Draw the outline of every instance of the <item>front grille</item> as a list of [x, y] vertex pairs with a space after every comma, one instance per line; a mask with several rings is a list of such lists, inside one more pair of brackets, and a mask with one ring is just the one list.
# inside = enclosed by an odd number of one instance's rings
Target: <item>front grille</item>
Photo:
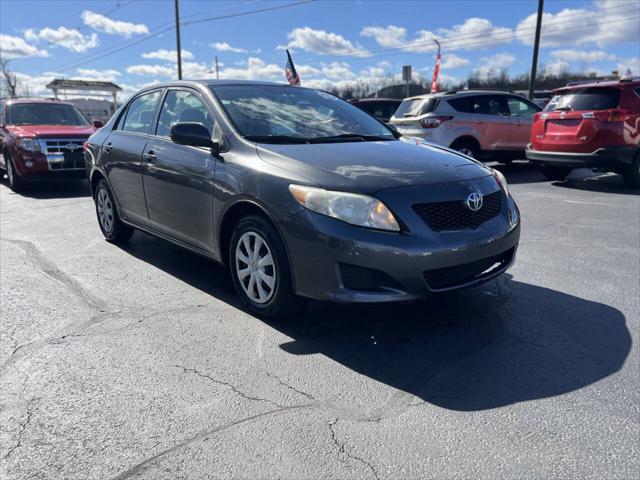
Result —
[[84, 169], [84, 161], [83, 144], [87, 139], [72, 138], [74, 139], [42, 139], [40, 142], [42, 151], [46, 156], [51, 170], [61, 170]]
[[443, 290], [453, 288], [477, 281], [489, 276], [506, 267], [511, 262], [516, 248], [512, 248], [502, 253], [491, 257], [469, 263], [440, 269], [425, 271], [423, 275], [430, 290]]
[[501, 194], [499, 191], [483, 196], [483, 206], [477, 211], [473, 211], [467, 207], [464, 200], [454, 201], [414, 204], [413, 209], [432, 230], [437, 232], [468, 229], [476, 229], [485, 222], [495, 217], [499, 214], [501, 207]]
[[364, 267], [343, 263], [339, 263], [340, 274], [343, 286], [351, 290], [372, 291], [379, 291], [385, 288], [397, 288], [397, 283], [387, 274], [381, 271]]

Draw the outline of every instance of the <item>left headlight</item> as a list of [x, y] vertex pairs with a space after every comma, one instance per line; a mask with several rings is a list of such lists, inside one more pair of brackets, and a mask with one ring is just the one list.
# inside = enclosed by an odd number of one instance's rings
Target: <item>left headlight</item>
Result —
[[20, 148], [24, 150], [31, 151], [40, 151], [40, 145], [37, 139], [30, 138], [17, 138], [16, 145]]
[[303, 206], [311, 210], [343, 221], [354, 225], [383, 230], [394, 231], [400, 231], [399, 224], [388, 208], [380, 201], [375, 198], [364, 195], [344, 192], [332, 191], [312, 187], [296, 185], [290, 185], [289, 189], [294, 198]]
[[501, 172], [495, 169], [491, 169], [493, 170], [493, 174], [497, 181], [504, 191], [507, 197], [509, 196], [509, 192], [507, 180]]

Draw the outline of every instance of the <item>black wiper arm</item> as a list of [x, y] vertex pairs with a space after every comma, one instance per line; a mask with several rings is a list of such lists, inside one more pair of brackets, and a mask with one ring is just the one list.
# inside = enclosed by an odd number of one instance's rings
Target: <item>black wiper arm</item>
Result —
[[571, 111], [572, 109], [572, 107], [568, 105], [566, 106], [565, 106], [554, 108], [553, 112], [554, 111]]
[[336, 141], [373, 141], [390, 140], [394, 140], [396, 137], [388, 137], [375, 135], [357, 134], [351, 133], [342, 134], [333, 136], [319, 137], [313, 137], [308, 139], [310, 143], [330, 143]]
[[304, 137], [298, 137], [283, 135], [251, 135], [243, 137], [247, 140], [259, 143], [284, 144], [305, 144], [310, 143], [309, 139]]

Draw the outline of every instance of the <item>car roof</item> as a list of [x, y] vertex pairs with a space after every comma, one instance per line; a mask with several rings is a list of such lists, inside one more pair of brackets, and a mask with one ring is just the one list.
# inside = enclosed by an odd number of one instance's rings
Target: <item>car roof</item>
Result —
[[11, 99], [3, 99], [2, 103], [6, 105], [19, 104], [23, 103], [28, 104], [47, 104], [51, 103], [67, 105], [73, 105], [72, 103], [68, 102], [61, 101], [53, 99], [37, 98], [15, 98]]
[[458, 96], [466, 96], [482, 94], [512, 95], [524, 96], [516, 92], [505, 90], [470, 90], [454, 90], [435, 93], [420, 95], [406, 98], [403, 100], [415, 100], [431, 98], [438, 98]]
[[553, 90], [553, 93], [570, 90], [582, 89], [587, 88], [605, 88], [609, 87], [626, 88], [626, 87], [633, 88], [640, 86], [640, 80], [633, 79], [635, 80], [625, 80], [603, 81], [597, 81], [581, 83], [570, 84]]

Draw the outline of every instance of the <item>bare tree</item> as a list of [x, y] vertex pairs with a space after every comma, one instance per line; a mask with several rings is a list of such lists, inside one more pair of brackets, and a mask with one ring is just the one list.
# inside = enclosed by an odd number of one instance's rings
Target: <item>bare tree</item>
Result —
[[3, 79], [7, 89], [9, 97], [13, 98], [16, 96], [17, 84], [17, 79], [15, 75], [9, 69], [9, 59], [2, 59], [0, 62], [0, 67], [2, 71]]

